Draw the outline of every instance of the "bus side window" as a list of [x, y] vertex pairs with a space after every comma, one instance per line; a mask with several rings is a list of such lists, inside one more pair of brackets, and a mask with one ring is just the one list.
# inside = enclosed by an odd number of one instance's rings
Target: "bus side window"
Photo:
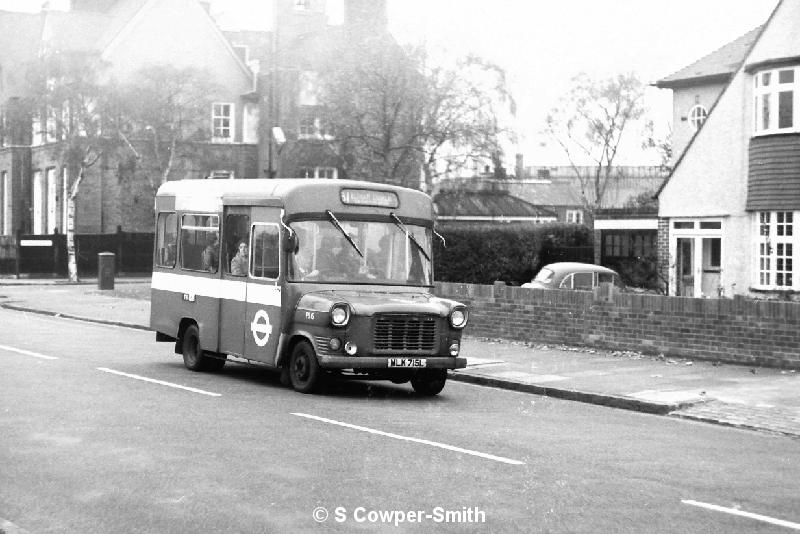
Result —
[[157, 223], [156, 265], [162, 267], [167, 267], [171, 268], [175, 267], [177, 243], [177, 217], [175, 213], [159, 213]]
[[251, 273], [255, 277], [274, 279], [278, 278], [279, 270], [279, 228], [277, 224], [253, 224], [251, 254]]
[[212, 215], [202, 215], [186, 214], [182, 216], [181, 233], [181, 265], [182, 269], [211, 272], [217, 272], [219, 264], [219, 217]]

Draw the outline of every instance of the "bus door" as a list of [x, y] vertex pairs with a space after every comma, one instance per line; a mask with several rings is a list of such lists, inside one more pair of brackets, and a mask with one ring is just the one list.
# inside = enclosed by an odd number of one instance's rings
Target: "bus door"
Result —
[[271, 364], [275, 363], [281, 328], [281, 288], [278, 282], [279, 277], [282, 209], [275, 207], [259, 207], [252, 207], [250, 234], [250, 254], [249, 273], [246, 292], [246, 305], [244, 347], [246, 358]]
[[220, 352], [240, 356], [244, 356], [244, 335], [249, 332], [244, 323], [246, 312], [246, 291], [248, 271], [251, 218], [251, 206], [225, 206], [223, 216], [223, 241], [221, 253], [221, 269], [223, 274], [221, 283], [219, 332]]

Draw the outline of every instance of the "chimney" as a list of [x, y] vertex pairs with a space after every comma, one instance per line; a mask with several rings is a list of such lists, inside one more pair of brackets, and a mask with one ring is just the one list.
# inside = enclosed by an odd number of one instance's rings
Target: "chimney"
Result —
[[522, 153], [517, 153], [515, 157], [515, 173], [517, 179], [524, 179], [524, 157]]

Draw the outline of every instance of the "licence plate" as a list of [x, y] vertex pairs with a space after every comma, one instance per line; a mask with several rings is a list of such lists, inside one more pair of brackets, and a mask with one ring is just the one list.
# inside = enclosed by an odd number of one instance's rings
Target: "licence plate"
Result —
[[415, 358], [389, 358], [388, 363], [388, 367], [426, 367], [427, 363], [427, 359]]

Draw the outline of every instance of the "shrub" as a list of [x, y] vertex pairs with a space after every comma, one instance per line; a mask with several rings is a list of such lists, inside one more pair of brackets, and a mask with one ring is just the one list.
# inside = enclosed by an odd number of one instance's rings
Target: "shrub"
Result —
[[446, 249], [437, 239], [434, 252], [435, 274], [438, 281], [480, 284], [491, 284], [498, 280], [517, 285], [530, 281], [543, 265], [557, 261], [578, 261], [593, 262], [592, 234], [585, 226], [559, 223], [540, 225], [525, 223], [512, 223], [501, 225], [494, 224], [461, 226], [443, 226], [436, 230], [446, 239]]

